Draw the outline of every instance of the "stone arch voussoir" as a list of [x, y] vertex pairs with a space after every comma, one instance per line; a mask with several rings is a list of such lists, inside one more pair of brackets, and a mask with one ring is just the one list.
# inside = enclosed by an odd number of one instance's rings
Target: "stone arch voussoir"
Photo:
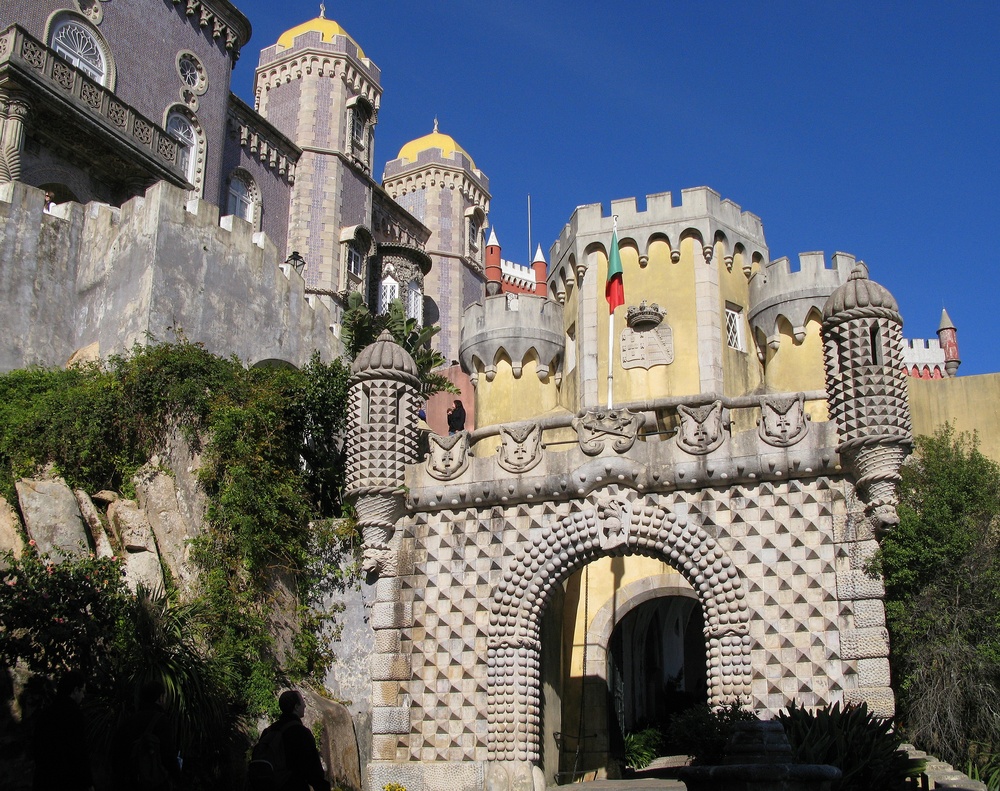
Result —
[[720, 545], [700, 525], [683, 515], [675, 514], [649, 499], [632, 499], [634, 493], [625, 492], [618, 496], [595, 496], [580, 508], [544, 530], [531, 545], [519, 545], [509, 559], [492, 601], [489, 632], [487, 708], [490, 760], [540, 761], [540, 623], [554, 586], [581, 567], [604, 555], [642, 554], [662, 558], [682, 574], [697, 594], [704, 612], [709, 700], [714, 705], [749, 699], [751, 688], [749, 613], [745, 587], [735, 567]]

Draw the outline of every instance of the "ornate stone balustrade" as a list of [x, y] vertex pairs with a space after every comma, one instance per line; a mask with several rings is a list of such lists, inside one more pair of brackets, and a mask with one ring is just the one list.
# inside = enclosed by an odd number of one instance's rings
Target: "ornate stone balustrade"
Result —
[[186, 178], [176, 163], [177, 143], [170, 134], [125, 103], [111, 91], [95, 82], [61, 58], [56, 53], [15, 25], [0, 33], [0, 90], [24, 96], [30, 114], [38, 117], [32, 127], [44, 134], [65, 137], [64, 143], [81, 144], [80, 133], [84, 129], [106, 147], [117, 150], [125, 149], [129, 155], [119, 157], [124, 168], [126, 162], [141, 171], [146, 181], [165, 180], [178, 186], [187, 186]]

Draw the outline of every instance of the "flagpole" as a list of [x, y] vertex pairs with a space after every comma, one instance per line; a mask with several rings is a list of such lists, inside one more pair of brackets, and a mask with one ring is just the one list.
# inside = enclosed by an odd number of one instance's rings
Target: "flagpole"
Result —
[[[616, 304], [609, 303], [608, 366], [607, 393], [607, 409], [611, 411], [613, 404], [614, 336], [615, 310]], [[613, 276], [613, 261], [619, 260], [619, 254], [617, 248], [617, 215], [613, 215], [613, 221], [612, 248], [609, 252], [608, 263], [608, 276], [609, 283]], [[620, 260], [618, 270], [620, 274]]]
[[614, 313], [612, 310], [609, 319], [608, 356], [608, 371], [607, 404], [608, 411], [612, 408], [613, 402], [613, 366], [614, 336]]

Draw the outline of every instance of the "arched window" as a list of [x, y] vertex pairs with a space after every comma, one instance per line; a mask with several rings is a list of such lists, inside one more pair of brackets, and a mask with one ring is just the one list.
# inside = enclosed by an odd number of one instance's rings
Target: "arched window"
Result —
[[387, 275], [382, 278], [380, 289], [379, 313], [387, 313], [390, 305], [392, 301], [399, 298], [399, 284], [391, 275]]
[[406, 313], [408, 318], [415, 319], [419, 324], [423, 324], [423, 297], [420, 286], [416, 281], [412, 281], [407, 285], [406, 306]]
[[72, 16], [61, 16], [52, 27], [50, 38], [50, 46], [58, 54], [74, 66], [102, 85], [108, 85], [110, 72], [109, 63], [100, 39], [89, 27], [80, 20]]
[[258, 199], [256, 186], [249, 174], [237, 170], [230, 176], [227, 201], [227, 214], [239, 217], [252, 224], [256, 224]]
[[176, 163], [190, 183], [195, 184], [198, 141], [198, 135], [191, 120], [181, 112], [171, 111], [167, 118], [166, 131], [177, 140], [178, 144]]

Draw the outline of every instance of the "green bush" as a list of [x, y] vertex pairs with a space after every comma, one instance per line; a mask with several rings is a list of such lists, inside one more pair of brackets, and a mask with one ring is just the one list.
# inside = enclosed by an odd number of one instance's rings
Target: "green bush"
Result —
[[664, 745], [664, 737], [659, 729], [650, 727], [642, 730], [629, 733], [625, 736], [625, 760], [628, 767], [635, 770], [640, 770], [645, 768], [657, 757], [662, 754], [662, 749]]
[[694, 706], [674, 716], [669, 727], [668, 734], [673, 748], [690, 757], [693, 765], [712, 765], [722, 763], [725, 747], [730, 737], [735, 723], [755, 720], [756, 716], [751, 712], [744, 710], [737, 704], [731, 704], [714, 710], [707, 705]]
[[839, 702], [817, 710], [810, 710], [803, 706], [792, 705], [778, 716], [785, 730], [796, 758], [800, 763], [833, 765], [842, 771], [842, 778], [835, 786], [836, 791], [890, 791], [903, 788], [907, 776], [918, 773], [919, 767], [911, 766], [908, 756], [900, 749], [903, 739], [893, 728], [891, 720], [877, 717], [870, 712], [865, 703], [842, 707]]

